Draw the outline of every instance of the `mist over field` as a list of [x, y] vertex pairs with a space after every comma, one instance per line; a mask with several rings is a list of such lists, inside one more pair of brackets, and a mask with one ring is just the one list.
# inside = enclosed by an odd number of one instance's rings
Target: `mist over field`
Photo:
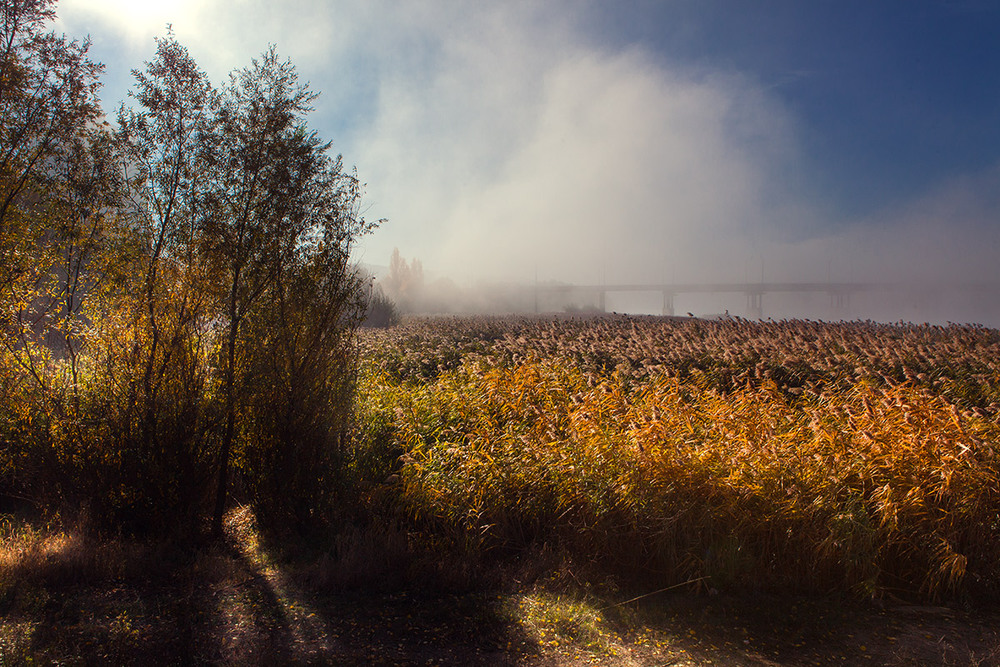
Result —
[[[274, 42], [322, 96], [316, 102], [316, 121], [366, 185], [365, 215], [387, 221], [355, 248], [358, 262], [385, 267], [394, 248], [423, 264], [429, 278], [447, 279], [438, 301], [461, 290], [553, 282], [583, 285], [830, 282], [890, 283], [906, 288], [852, 299], [847, 311], [832, 309], [826, 296], [763, 297], [764, 316], [974, 321], [1000, 326], [1000, 311], [990, 291], [970, 292], [952, 286], [999, 282], [994, 260], [1000, 255], [1000, 142], [997, 48], [1000, 16], [992, 4], [917, 2], [898, 12], [860, 2], [824, 7], [779, 2], [768, 14], [748, 13], [724, 1], [670, 3], [520, 2], [475, 6], [449, 2], [389, 3], [354, 0], [331, 5], [310, 0], [275, 5], [173, 2], [138, 6], [93, 0], [65, 0], [61, 20], [69, 32], [93, 34], [95, 55], [108, 63], [105, 99], [124, 99], [130, 64], [145, 58], [167, 21], [214, 79]], [[677, 313], [741, 312], [745, 297], [678, 298]], [[614, 294], [608, 310], [660, 312], [659, 296]], [[479, 292], [468, 300], [481, 304], [491, 300]]]
[[[848, 309], [831, 308], [830, 298], [821, 294], [764, 298], [764, 316], [933, 321], [971, 321], [1000, 326], [1000, 310], [989, 292], [969, 292], [959, 285], [997, 282], [995, 258], [1000, 256], [1000, 165], [996, 151], [983, 167], [917, 178], [906, 192], [891, 191], [892, 169], [880, 171], [861, 153], [849, 156], [867, 180], [887, 182], [883, 196], [869, 195], [865, 205], [839, 199], [861, 198], [860, 187], [834, 183], [813, 154], [816, 130], [798, 112], [789, 87], [835, 85], [825, 73], [801, 73], [801, 80], [785, 85], [739, 68], [671, 61], [642, 44], [619, 50], [594, 47], [570, 27], [545, 39], [531, 12], [497, 11], [492, 18], [509, 29], [444, 40], [434, 66], [419, 79], [389, 78], [380, 85], [381, 104], [371, 126], [357, 136], [358, 155], [372, 157], [358, 165], [368, 175], [372, 209], [390, 211], [388, 225], [364, 245], [364, 260], [384, 264], [392, 246], [460, 286], [559, 282], [588, 285], [774, 282], [850, 282], [891, 284], [899, 288], [851, 299]], [[742, 293], [723, 297], [681, 297], [675, 312], [747, 314]], [[607, 310], [660, 313], [660, 297], [655, 294], [615, 294]], [[919, 116], [919, 110], [903, 109], [892, 113]]]
[[[411, 146], [413, 161], [385, 161], [400, 167], [371, 180], [370, 191], [374, 201], [398, 202], [409, 218], [420, 216], [420, 202], [441, 186], [449, 190], [450, 203], [434, 207], [420, 224], [372, 240], [366, 259], [390, 238], [406, 254], [461, 282], [554, 280], [590, 284], [775, 281], [962, 282], [992, 279], [1000, 238], [995, 221], [1000, 218], [997, 198], [1000, 170], [955, 178], [916, 196], [857, 218], [839, 218], [820, 194], [784, 176], [801, 171], [795, 124], [781, 104], [758, 86], [740, 78], [708, 79], [670, 72], [634, 56], [556, 63], [534, 111], [538, 125], [494, 147], [505, 166], [498, 171], [470, 169], [458, 156], [446, 154], [427, 170], [414, 193], [376, 184], [396, 184], [430, 149], [419, 144], [419, 122], [396, 119], [386, 124], [399, 128], [399, 146]], [[379, 131], [380, 144], [393, 134]], [[486, 100], [481, 111], [490, 116]]]

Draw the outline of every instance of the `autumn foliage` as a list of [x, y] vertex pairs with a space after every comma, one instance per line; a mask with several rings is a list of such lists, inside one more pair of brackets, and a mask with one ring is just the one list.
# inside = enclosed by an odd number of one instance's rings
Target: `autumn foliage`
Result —
[[406, 514], [418, 524], [479, 555], [511, 553], [544, 543], [564, 550], [576, 562], [641, 580], [645, 588], [692, 580], [704, 587], [811, 592], [848, 591], [863, 597], [890, 595], [938, 599], [960, 595], [994, 597], [999, 590], [1000, 471], [996, 357], [1000, 335], [986, 328], [803, 322], [755, 323], [739, 320], [717, 322], [616, 318], [569, 320], [479, 318], [470, 320], [417, 320], [389, 332], [366, 332], [368, 408], [393, 430], [403, 452], [399, 496]]
[[336, 479], [351, 422], [355, 355], [352, 335], [365, 309], [363, 284], [348, 261], [354, 240], [372, 228], [359, 214], [361, 184], [306, 122], [315, 95], [273, 48], [216, 88], [172, 34], [158, 41], [154, 59], [133, 72], [132, 104], [121, 106], [114, 126], [104, 120], [97, 95], [101, 66], [88, 60], [88, 46], [48, 31], [55, 16], [53, 0], [13, 0], [0, 5], [0, 439], [0, 502], [21, 501], [84, 519], [94, 527], [121, 531], [189, 534], [210, 518], [218, 534], [231, 488], [258, 510], [261, 521], [291, 529], [322, 520], [337, 495]]
[[[997, 599], [1000, 588], [1000, 332], [982, 327], [616, 317], [419, 319], [357, 334], [369, 291], [349, 260], [354, 241], [373, 227], [360, 216], [361, 183], [307, 123], [314, 95], [272, 48], [217, 88], [171, 34], [157, 41], [156, 56], [135, 74], [132, 105], [121, 107], [114, 125], [104, 121], [97, 98], [101, 66], [88, 60], [88, 45], [52, 34], [52, 0], [11, 0], [0, 8], [0, 504], [28, 503], [112, 532], [189, 534], [211, 525], [218, 534], [233, 493], [265, 527], [287, 532], [341, 519], [348, 506], [414, 545], [473, 561], [544, 551], [562, 556], [581, 574], [641, 581], [646, 590], [686, 582], [692, 587], [850, 593], [862, 597]], [[416, 298], [423, 269], [394, 255], [392, 289], [397, 297]]]

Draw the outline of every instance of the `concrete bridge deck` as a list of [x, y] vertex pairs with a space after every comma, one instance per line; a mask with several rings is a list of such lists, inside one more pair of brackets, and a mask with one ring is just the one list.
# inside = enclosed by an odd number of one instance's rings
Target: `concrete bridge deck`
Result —
[[751, 317], [761, 317], [763, 313], [763, 298], [765, 294], [792, 293], [816, 293], [829, 295], [835, 307], [839, 310], [846, 311], [851, 295], [863, 292], [879, 291], [917, 293], [925, 296], [933, 293], [955, 291], [997, 294], [1000, 290], [1000, 284], [990, 283], [962, 283], [933, 285], [901, 282], [893, 283], [858, 282], [706, 282], [702, 283], [633, 283], [594, 285], [554, 284], [536, 284], [533, 288], [535, 292], [535, 309], [538, 310], [538, 295], [583, 295], [595, 299], [597, 309], [603, 312], [606, 308], [606, 297], [608, 293], [623, 292], [660, 292], [663, 298], [662, 315], [674, 315], [674, 297], [684, 294], [745, 294], [748, 311]]

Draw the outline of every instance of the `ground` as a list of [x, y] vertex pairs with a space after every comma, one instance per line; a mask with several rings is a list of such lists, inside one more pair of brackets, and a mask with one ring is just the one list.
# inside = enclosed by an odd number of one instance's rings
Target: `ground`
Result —
[[362, 586], [331, 586], [330, 566], [293, 567], [267, 556], [241, 514], [231, 516], [226, 541], [186, 550], [131, 545], [120, 540], [100, 543], [59, 530], [29, 532], [8, 530], [0, 567], [0, 664], [202, 664], [477, 665], [563, 666], [568, 665], [716, 665], [797, 667], [807, 665], [1000, 665], [1000, 614], [990, 611], [891, 602], [878, 604], [840, 598], [731, 596], [693, 585], [631, 599], [609, 587], [575, 586], [564, 577], [540, 575], [531, 583], [438, 585], [379, 574]]

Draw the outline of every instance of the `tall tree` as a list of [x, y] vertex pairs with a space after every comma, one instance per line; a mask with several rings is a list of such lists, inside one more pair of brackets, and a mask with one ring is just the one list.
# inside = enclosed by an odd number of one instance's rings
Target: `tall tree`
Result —
[[[284, 293], [287, 276], [302, 275], [302, 268], [323, 258], [342, 275], [346, 257], [340, 257], [354, 238], [368, 228], [356, 214], [359, 195], [356, 178], [344, 174], [340, 158], [330, 159], [329, 146], [307, 127], [306, 118], [316, 94], [299, 81], [293, 65], [279, 58], [273, 47], [248, 67], [234, 72], [220, 96], [216, 115], [217, 129], [207, 147], [211, 153], [210, 190], [205, 218], [205, 237], [218, 274], [224, 277], [224, 317], [226, 331], [221, 359], [225, 421], [219, 463], [213, 530], [219, 534], [226, 502], [230, 461], [236, 432], [238, 356], [245, 321], [269, 298]], [[324, 294], [320, 288], [317, 297], [344, 301], [344, 293]], [[320, 271], [313, 280], [330, 279]]]
[[[353, 329], [362, 310], [362, 284], [348, 262], [353, 240], [372, 227], [359, 215], [360, 185], [305, 121], [315, 96], [273, 48], [216, 90], [173, 34], [157, 40], [155, 57], [134, 74], [133, 102], [119, 109], [117, 133], [101, 122], [96, 94], [101, 67], [86, 59], [88, 45], [43, 32], [54, 16], [54, 0], [3, 0], [0, 7], [0, 428], [0, 476], [65, 481], [74, 498], [89, 504], [98, 523], [138, 530], [185, 529], [202, 517], [214, 490], [213, 530], [220, 531], [234, 449], [242, 456], [244, 477], [263, 510], [307, 516], [328, 493], [327, 474], [346, 433], [353, 387]], [[282, 479], [294, 479], [295, 503], [269, 502], [280, 492]], [[33, 476], [29, 470], [55, 471], [50, 476]]]
[[401, 255], [398, 248], [394, 248], [389, 265], [389, 272], [384, 281], [386, 291], [404, 312], [417, 308], [421, 297], [424, 285], [423, 267], [419, 259], [414, 258], [409, 264]]
[[164, 337], [164, 321], [174, 315], [174, 326], [182, 326], [190, 322], [195, 313], [191, 301], [197, 301], [197, 290], [185, 290], [180, 301], [171, 305], [169, 314], [161, 311], [168, 302], [159, 291], [170, 288], [173, 278], [189, 287], [199, 262], [199, 234], [204, 192], [204, 144], [213, 136], [214, 126], [209, 110], [214, 98], [214, 90], [187, 50], [171, 36], [157, 40], [156, 58], [147, 64], [145, 71], [132, 70], [137, 84], [131, 94], [138, 104], [137, 108], [121, 107], [119, 113], [120, 136], [128, 151], [130, 179], [134, 195], [131, 213], [143, 243], [142, 298], [151, 335], [150, 350], [142, 381], [148, 397], [155, 395], [156, 358]]
[[46, 231], [52, 228], [51, 205], [63, 193], [65, 171], [57, 166], [69, 162], [80, 137], [96, 129], [100, 116], [97, 92], [103, 66], [88, 59], [89, 41], [72, 41], [45, 29], [54, 18], [55, 0], [4, 0], [0, 5], [0, 289], [8, 291], [17, 280], [39, 265], [38, 250]]
[[216, 92], [186, 49], [170, 34], [156, 42], [156, 56], [141, 70], [134, 70], [135, 85], [130, 94], [136, 103], [119, 108], [119, 137], [126, 153], [126, 168], [130, 197], [126, 210], [139, 246], [129, 303], [124, 309], [130, 317], [127, 349], [121, 351], [123, 370], [132, 380], [124, 386], [122, 404], [134, 404], [138, 414], [124, 425], [137, 424], [134, 442], [122, 456], [122, 476], [155, 490], [153, 503], [163, 508], [148, 510], [159, 514], [172, 508], [189, 516], [204, 494], [206, 457], [211, 445], [211, 428], [205, 406], [208, 377], [203, 359], [210, 345], [209, 322], [215, 315], [213, 277], [204, 255], [203, 229], [207, 192], [207, 146], [217, 129], [212, 111], [216, 103]]

